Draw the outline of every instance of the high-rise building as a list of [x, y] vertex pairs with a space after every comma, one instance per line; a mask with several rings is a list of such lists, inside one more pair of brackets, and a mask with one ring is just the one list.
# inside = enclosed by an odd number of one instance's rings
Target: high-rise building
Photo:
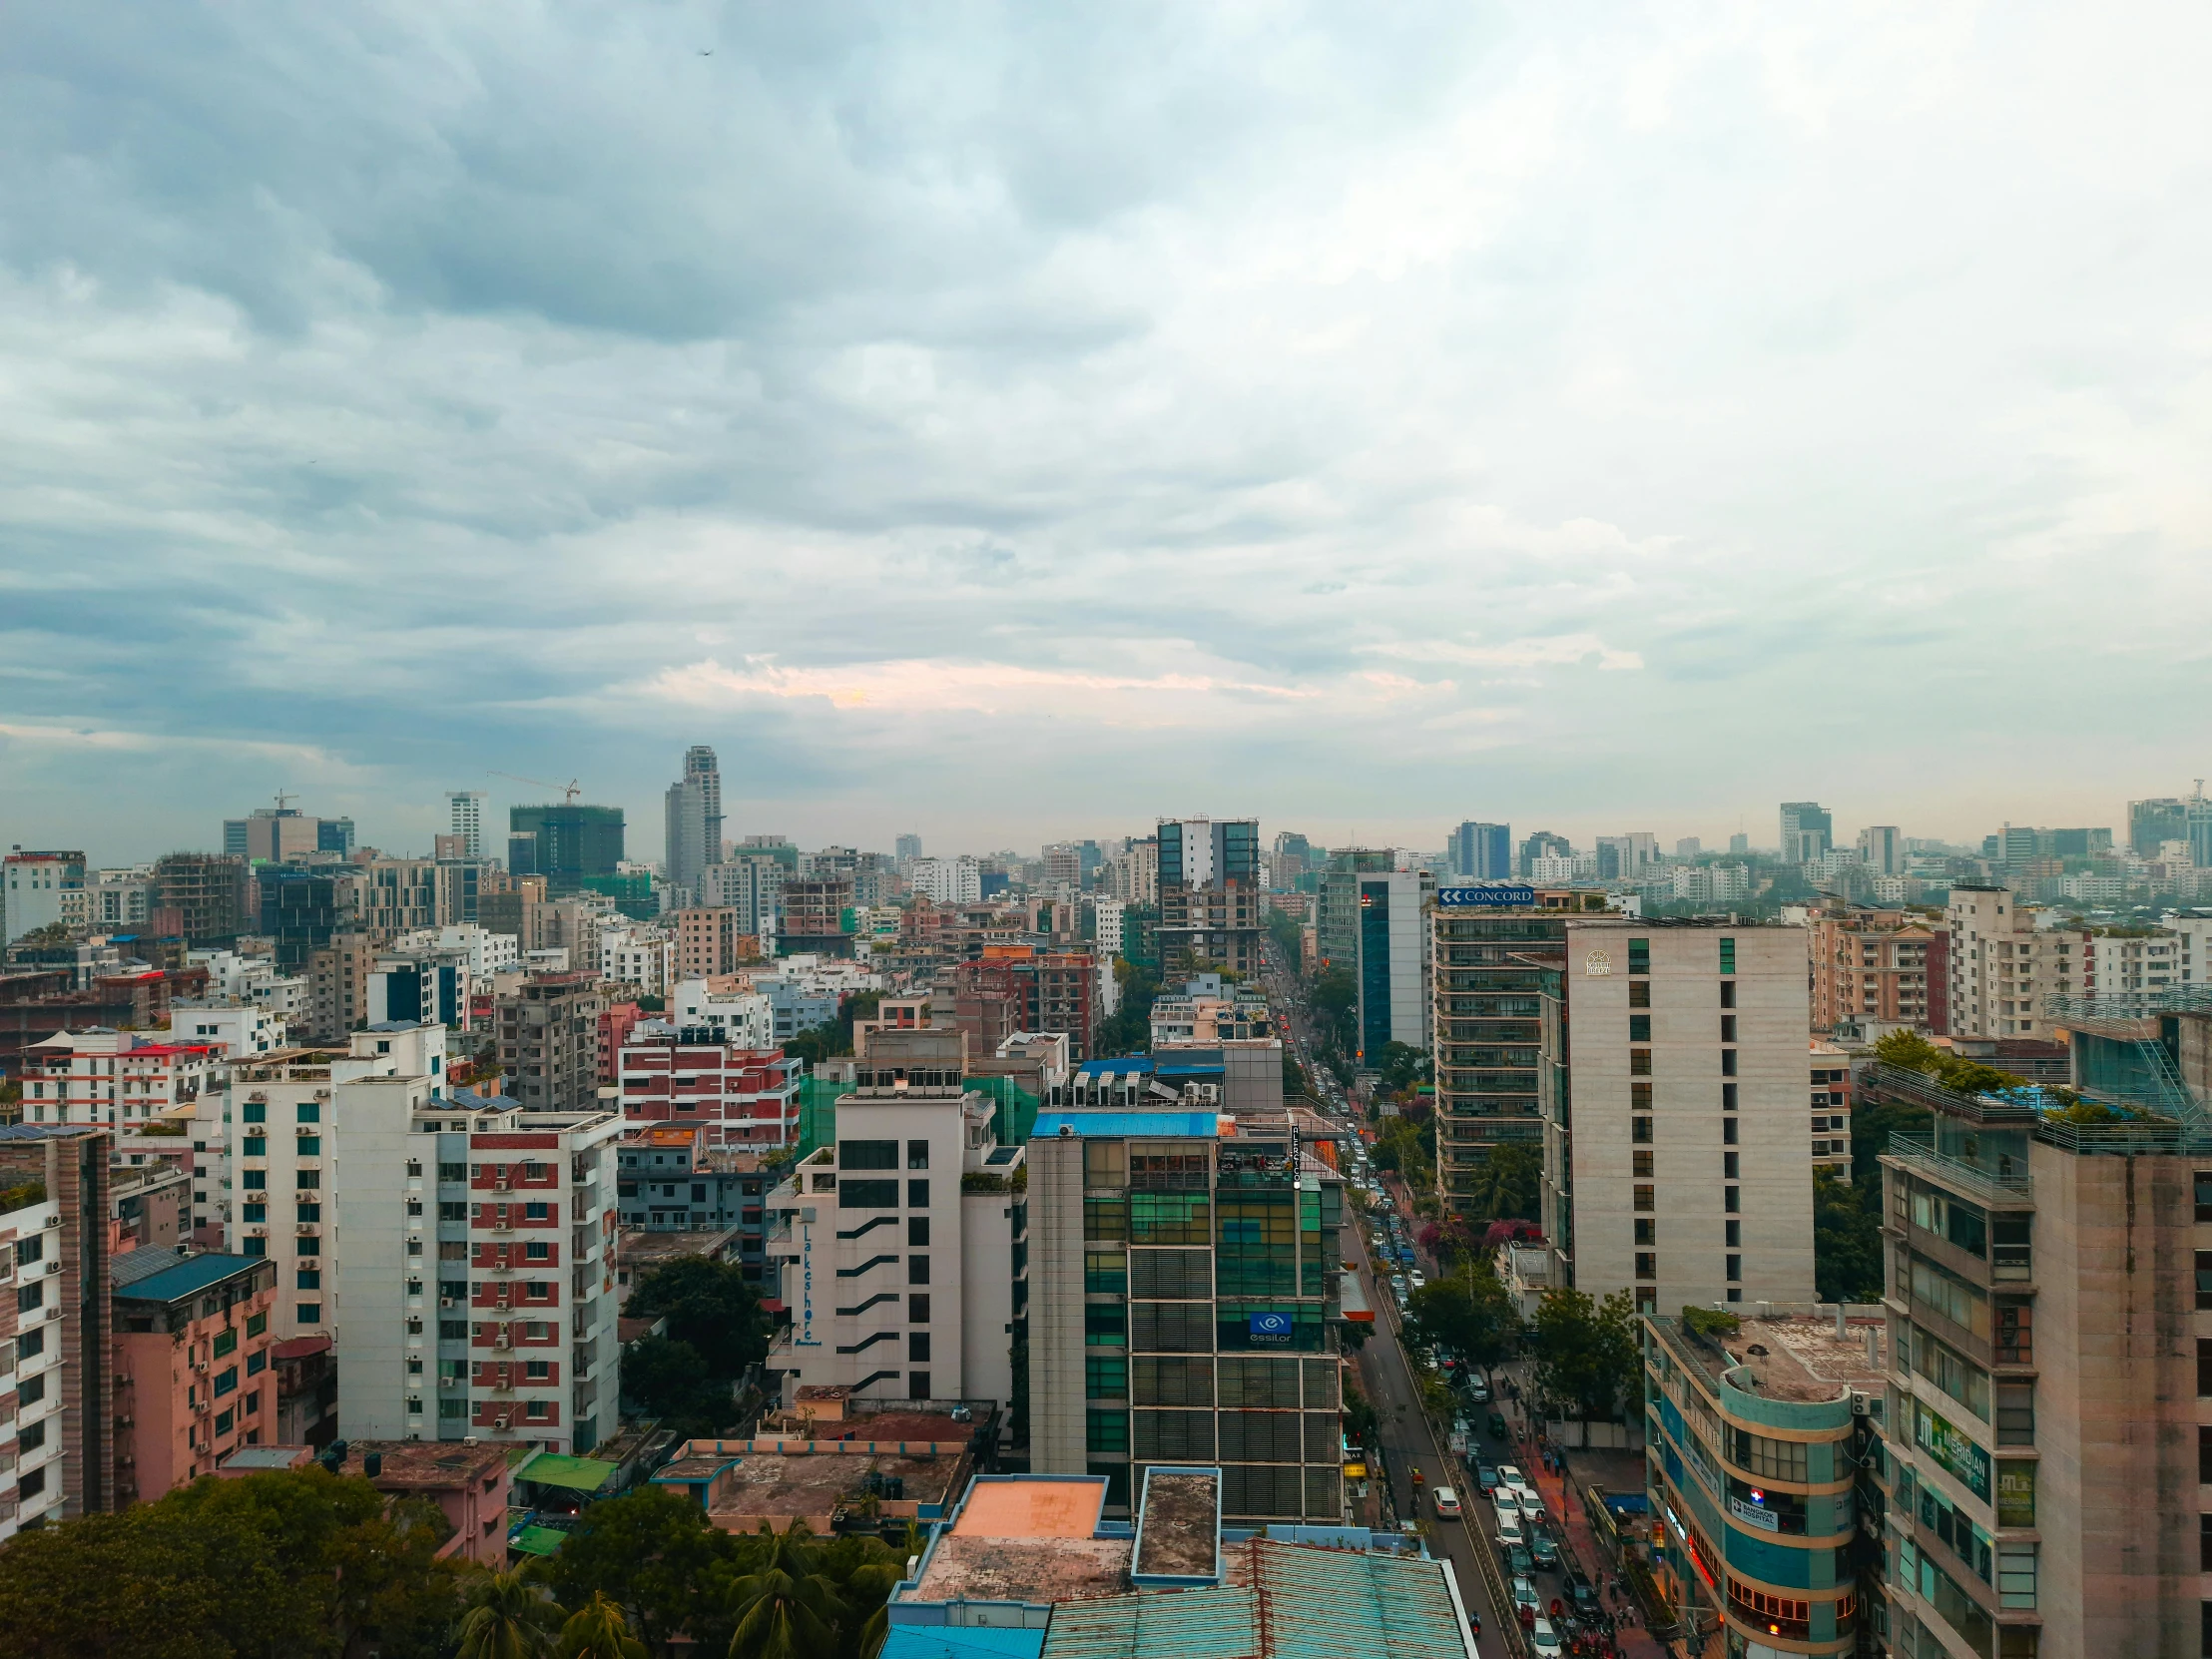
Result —
[[676, 930], [675, 972], [684, 979], [726, 975], [737, 971], [741, 963], [759, 961], [761, 953], [757, 936], [743, 930], [741, 913], [735, 906], [693, 906], [674, 912], [669, 918]]
[[[742, 1022], [733, 1039], [728, 1026], [684, 1025], [654, 1019], [634, 1027], [618, 1054], [623, 1116], [629, 1128], [672, 1123], [696, 1127], [703, 1148], [773, 1150], [796, 1143], [800, 1132], [798, 1099], [803, 1063], [770, 1044], [752, 1045], [766, 1023]], [[684, 998], [705, 1001], [715, 995], [706, 985], [694, 982], [685, 987]]]
[[266, 1260], [215, 1252], [180, 1257], [176, 1247], [148, 1244], [115, 1257], [112, 1264], [118, 1504], [152, 1501], [215, 1470], [240, 1446], [275, 1440], [276, 1431], [276, 1378], [270, 1373], [270, 1316], [276, 1297], [274, 1267]]
[[1780, 810], [1781, 857], [1783, 862], [1793, 864], [1814, 863], [1833, 846], [1832, 814], [1815, 802], [1783, 803]]
[[159, 857], [152, 869], [157, 909], [174, 911], [178, 929], [193, 947], [230, 947], [247, 928], [247, 902], [250, 871], [246, 858], [229, 854], [178, 852]]
[[436, 1095], [436, 1075], [397, 1071], [332, 1086], [334, 1180], [327, 1208], [337, 1221], [324, 1258], [344, 1327], [337, 1343], [339, 1433], [346, 1440], [469, 1439], [575, 1454], [590, 1452], [616, 1417], [620, 1361], [614, 1267], [618, 1115], [606, 1111], [534, 1112], [503, 1096]]
[[602, 806], [548, 804], [510, 807], [509, 869], [514, 875], [537, 874], [545, 876], [551, 896], [564, 896], [579, 890], [584, 876], [615, 876], [624, 857], [624, 810]]
[[919, 858], [923, 851], [922, 839], [917, 833], [907, 832], [896, 836], [894, 846], [894, 856], [901, 861]]
[[12, 943], [35, 930], [67, 921], [91, 919], [70, 916], [73, 896], [81, 901], [86, 883], [86, 855], [81, 851], [28, 851], [17, 849], [0, 858], [0, 943]]
[[1862, 829], [1858, 840], [1859, 856], [1871, 874], [1898, 875], [1905, 872], [1908, 856], [1907, 840], [1898, 827], [1879, 826]]
[[913, 889], [939, 904], [952, 905], [978, 902], [981, 894], [981, 870], [979, 861], [970, 854], [954, 857], [916, 857], [909, 866], [909, 879]]
[[1395, 855], [1387, 848], [1339, 848], [1328, 852], [1317, 882], [1316, 917], [1318, 958], [1322, 971], [1350, 971], [1356, 962], [1360, 913], [1360, 876], [1393, 870]]
[[27, 1527], [114, 1507], [113, 1382], [109, 1254], [109, 1170], [115, 1132], [101, 1125], [0, 1124], [0, 1387], [15, 1409], [9, 1432], [15, 1460], [0, 1475], [0, 1541]]
[[1524, 878], [1532, 876], [1535, 859], [1543, 858], [1559, 858], [1570, 859], [1575, 855], [1568, 837], [1540, 830], [1524, 839], [1518, 850], [1514, 874]]
[[449, 817], [449, 834], [459, 838], [460, 850], [458, 855], [481, 860], [485, 855], [483, 832], [483, 813], [485, 793], [477, 791], [449, 791], [446, 795]]
[[1630, 1289], [1640, 1310], [1748, 1302], [1810, 1303], [1814, 1298], [1812, 1199], [1807, 1132], [1807, 934], [1802, 928], [1696, 919], [1577, 918], [1567, 920], [1563, 970], [1547, 986], [1538, 1067], [1544, 1085], [1545, 1149], [1541, 1220], [1570, 1286], [1596, 1297]]
[[256, 876], [260, 902], [259, 933], [274, 940], [274, 959], [280, 970], [294, 974], [307, 968], [314, 953], [339, 934], [367, 924], [361, 918], [364, 896], [364, 872], [352, 866], [290, 864], [265, 867]]
[[1161, 918], [1158, 932], [1163, 970], [1171, 973], [1212, 963], [1248, 975], [1260, 972], [1264, 931], [1261, 904], [1258, 825], [1256, 820], [1222, 821], [1197, 819], [1159, 821], [1157, 832]]
[[1032, 1316], [1029, 1332], [1032, 1470], [1107, 1477], [1109, 1509], [1124, 1511], [1152, 1465], [1220, 1465], [1224, 1510], [1242, 1523], [1303, 1520], [1331, 1526], [1342, 1522], [1340, 1363], [1335, 1328], [1341, 1186], [1334, 1171], [1303, 1148], [1291, 1118], [1241, 1114], [1228, 1135], [1215, 1109], [1041, 1111], [1028, 1147]]
[[1606, 880], [1639, 880], [1658, 869], [1659, 857], [1656, 835], [1650, 832], [1629, 832], [1624, 834], [1599, 836], [1596, 841], [1597, 875]]
[[[2141, 1051], [2160, 1044], [2157, 1021], [2105, 1020], [2086, 999], [2062, 1017], [2078, 1089], [2127, 1113], [2096, 1124], [2068, 1120], [2022, 1094], [1961, 1094], [1918, 1073], [1876, 1064], [1866, 1075], [1866, 1097], [1929, 1113], [1929, 1129], [1893, 1132], [1883, 1157], [1890, 1344], [1887, 1457], [1870, 1464], [1885, 1513], [1887, 1632], [1893, 1653], [2035, 1654], [2044, 1659], [2198, 1651], [2205, 1614], [2199, 1536], [2212, 1536], [2201, 1494], [2212, 1387], [2212, 1339], [2201, 1305], [2212, 1128], [2171, 1064], [2145, 1066]], [[2091, 1082], [2097, 1075], [2148, 1085], [2106, 1095]], [[2206, 1053], [2202, 1033], [2183, 1033], [2182, 1058]]]
[[1731, 834], [1729, 842], [1729, 852], [1734, 855], [1741, 855], [1749, 853], [1749, 839], [1748, 832], [1740, 831]]
[[1898, 910], [1869, 909], [1833, 902], [1814, 919], [1810, 941], [1812, 964], [1812, 1029], [1826, 1033], [1845, 1021], [1911, 1024], [1940, 1034], [1949, 1031], [1949, 931]]
[[1605, 911], [1607, 895], [1595, 890], [1441, 888], [1429, 913], [1432, 1046], [1439, 1199], [1456, 1214], [1475, 1215], [1477, 1174], [1492, 1149], [1514, 1144], [1540, 1154], [1543, 1140], [1538, 1047], [1545, 975], [1558, 973], [1564, 962], [1566, 921], [1571, 913]]
[[1358, 993], [1357, 1010], [1359, 1041], [1355, 1059], [1369, 1069], [1379, 1068], [1383, 1047], [1393, 1042], [1426, 1050], [1430, 1043], [1429, 946], [1424, 912], [1436, 893], [1435, 877], [1428, 869], [1366, 873], [1358, 876], [1359, 908], [1353, 964]]
[[791, 866], [767, 851], [740, 852], [729, 860], [708, 866], [702, 875], [700, 902], [710, 907], [728, 907], [737, 910], [740, 931], [762, 939], [776, 936], [780, 897]]
[[2130, 847], [2140, 858], [2157, 858], [2164, 841], [2188, 838], [2188, 802], [2180, 798], [2154, 798], [2128, 802], [2128, 830]]
[[800, 1386], [839, 1385], [864, 1398], [989, 1400], [1010, 1406], [1014, 1386], [1012, 1354], [1028, 1319], [1025, 1252], [1029, 1206], [1016, 1185], [1025, 1148], [995, 1141], [992, 1098], [965, 1088], [963, 1032], [915, 1029], [871, 1033], [868, 1056], [855, 1064], [852, 1089], [837, 1100], [834, 1141], [801, 1161], [767, 1199], [777, 1224], [766, 1247], [792, 1317], [766, 1362], [782, 1378], [784, 1406], [791, 1409]]
[[853, 911], [853, 878], [848, 875], [825, 875], [786, 879], [780, 897], [780, 928], [779, 953], [788, 955], [808, 953], [845, 957], [853, 955], [853, 935], [845, 926]]
[[723, 819], [719, 767], [713, 748], [697, 744], [685, 752], [683, 778], [667, 790], [665, 810], [665, 871], [667, 879], [695, 900], [699, 898], [704, 868], [721, 860]]
[[1449, 873], [1455, 878], [1467, 880], [1500, 880], [1510, 878], [1514, 873], [1513, 851], [1509, 825], [1468, 821], [1461, 824], [1447, 835], [1447, 864]]
[[1694, 836], [1679, 837], [1675, 844], [1674, 855], [1678, 858], [1693, 859], [1701, 855], [1703, 849], [1700, 837]]
[[495, 1018], [500, 1060], [508, 1092], [528, 1111], [572, 1112], [587, 1108], [595, 1101], [600, 1069], [598, 1049], [599, 1017], [606, 1005], [594, 972], [570, 972], [530, 977], [514, 994], [497, 999]]

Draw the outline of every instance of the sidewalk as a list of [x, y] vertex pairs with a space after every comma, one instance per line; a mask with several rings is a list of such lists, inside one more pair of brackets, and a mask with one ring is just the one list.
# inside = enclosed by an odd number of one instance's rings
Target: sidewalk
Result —
[[[1579, 1494], [1571, 1491], [1564, 1477], [1545, 1468], [1530, 1435], [1525, 1416], [1516, 1403], [1510, 1413], [1523, 1476], [1533, 1482], [1550, 1513], [1558, 1520], [1569, 1552], [1588, 1580], [1602, 1592], [1614, 1575], [1597, 1540]], [[1669, 1650], [1640, 1625], [1617, 1624], [1614, 1640], [1627, 1659], [1668, 1659]], [[1618, 1616], [1618, 1609], [1609, 1605], [1608, 1610]]]

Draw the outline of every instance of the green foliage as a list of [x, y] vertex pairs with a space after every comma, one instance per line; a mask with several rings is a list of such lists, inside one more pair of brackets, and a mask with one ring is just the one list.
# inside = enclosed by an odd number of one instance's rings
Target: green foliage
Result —
[[568, 1618], [562, 1628], [555, 1659], [648, 1659], [644, 1642], [630, 1633], [627, 1619], [620, 1605], [596, 1591], [586, 1605]]
[[545, 1659], [552, 1653], [555, 1629], [563, 1622], [564, 1610], [554, 1603], [546, 1590], [519, 1570], [487, 1573], [469, 1582], [464, 1597], [465, 1610], [455, 1629], [457, 1644], [455, 1659]]
[[2026, 1079], [1968, 1059], [1931, 1043], [1916, 1032], [1903, 1030], [1890, 1033], [1875, 1044], [1875, 1053], [1887, 1063], [1929, 1075], [1946, 1087], [1966, 1095], [2025, 1087]]
[[1379, 1426], [1378, 1413], [1355, 1384], [1348, 1380], [1345, 1385], [1342, 1413], [1346, 1435], [1357, 1444], [1374, 1444]]
[[1814, 1237], [1817, 1298], [1829, 1303], [1869, 1303], [1881, 1300], [1884, 1288], [1884, 1262], [1881, 1235], [1882, 1214], [1880, 1166], [1854, 1184], [1843, 1183], [1821, 1171], [1814, 1174]]
[[1492, 1146], [1472, 1172], [1471, 1185], [1465, 1195], [1478, 1215], [1491, 1219], [1537, 1219], [1540, 1198], [1541, 1158], [1534, 1148], [1515, 1142]]
[[1410, 1090], [1418, 1084], [1433, 1081], [1430, 1057], [1425, 1049], [1392, 1040], [1384, 1044], [1378, 1055], [1370, 1056], [1370, 1061], [1381, 1073], [1380, 1087], [1387, 1093], [1400, 1093]]
[[0, 1188], [0, 1214], [44, 1203], [47, 1197], [47, 1190], [43, 1180], [32, 1180]]
[[667, 1316], [671, 1341], [690, 1346], [705, 1363], [708, 1377], [721, 1382], [734, 1381], [767, 1354], [769, 1330], [754, 1287], [745, 1279], [741, 1266], [694, 1256], [672, 1260], [643, 1277], [634, 1287], [623, 1312], [626, 1317], [651, 1319]]
[[207, 1479], [121, 1513], [93, 1514], [21, 1534], [0, 1554], [0, 1651], [15, 1659], [93, 1659], [100, 1655], [145, 1654], [177, 1659], [227, 1659], [244, 1655], [334, 1656], [372, 1646], [390, 1659], [432, 1659], [457, 1613], [458, 1567], [435, 1556], [450, 1530], [434, 1504], [413, 1499], [392, 1505], [364, 1479], [345, 1479], [312, 1468], [226, 1480]]
[[1285, 911], [1272, 908], [1267, 911], [1266, 924], [1271, 939], [1282, 953], [1288, 968], [1294, 973], [1300, 970], [1303, 947], [1301, 923]]
[[1408, 1301], [1408, 1325], [1416, 1342], [1460, 1355], [1482, 1368], [1493, 1368], [1509, 1357], [1522, 1325], [1508, 1293], [1485, 1262], [1471, 1258], [1459, 1273], [1432, 1282], [1413, 1292]]
[[1398, 1171], [1415, 1190], [1424, 1190], [1433, 1185], [1434, 1124], [1432, 1120], [1420, 1121], [1402, 1115], [1382, 1120], [1382, 1128], [1370, 1156], [1379, 1168]]
[[[1119, 957], [1114, 962], [1120, 1002], [1116, 1013], [1096, 1026], [1093, 1054], [1101, 1058], [1144, 1052], [1150, 1047], [1150, 1011], [1161, 990], [1161, 979], [1156, 966]], [[1125, 911], [1125, 943], [1129, 936], [1128, 919]]]
[[1693, 1335], [1716, 1338], [1737, 1335], [1741, 1329], [1741, 1317], [1723, 1310], [1707, 1309], [1685, 1304], [1680, 1317], [1682, 1326]]
[[714, 1434], [733, 1421], [736, 1409], [728, 1379], [718, 1382], [710, 1378], [706, 1361], [690, 1343], [650, 1335], [626, 1347], [620, 1372], [623, 1395], [647, 1415], [661, 1419], [663, 1424], [688, 1438]]
[[2134, 1121], [2132, 1115], [2101, 1102], [2084, 1099], [2067, 1091], [2052, 1091], [2069, 1097], [2057, 1108], [2045, 1114], [2049, 1120], [2084, 1126], [2110, 1125]]
[[1558, 1289], [1544, 1294], [1528, 1333], [1539, 1390], [1555, 1403], [1571, 1405], [1586, 1419], [1616, 1420], [1622, 1400], [1638, 1387], [1641, 1362], [1635, 1313], [1628, 1291], [1615, 1291], [1599, 1303], [1581, 1291]]
[[559, 1601], [572, 1606], [582, 1606], [601, 1594], [623, 1607], [632, 1627], [655, 1654], [666, 1654], [670, 1640], [687, 1629], [715, 1568], [732, 1554], [732, 1539], [713, 1524], [699, 1503], [666, 1488], [649, 1486], [623, 1496], [587, 1506], [560, 1550], [550, 1558], [549, 1571]]

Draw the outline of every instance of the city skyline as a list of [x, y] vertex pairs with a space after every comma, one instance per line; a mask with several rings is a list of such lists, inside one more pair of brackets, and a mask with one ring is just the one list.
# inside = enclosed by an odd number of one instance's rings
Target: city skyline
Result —
[[[2183, 791], [2207, 589], [2196, 286], [2207, 136], [2193, 109], [2212, 28], [2194, 13], [2122, 27], [2061, 9], [2006, 21], [1938, 6], [1883, 20], [1433, 15], [1396, 21], [1136, 15], [781, 24], [732, 12], [505, 18], [395, 12], [371, 41], [331, 15], [147, 11], [130, 30], [64, 8], [24, 19], [6, 68], [0, 306], [16, 371], [0, 410], [9, 658], [0, 682], [0, 769], [26, 845], [132, 824], [126, 857], [202, 841], [203, 826], [287, 788], [381, 839], [428, 843], [440, 795], [498, 770], [567, 780], [644, 825], [686, 743], [712, 742], [733, 782], [731, 820], [813, 838], [911, 829], [948, 847], [1115, 819], [1134, 792], [1402, 837], [1469, 813], [1712, 833], [1804, 793], [1943, 834], [2025, 814], [2101, 823], [2130, 795]], [[990, 799], [1010, 753], [1045, 812]]]

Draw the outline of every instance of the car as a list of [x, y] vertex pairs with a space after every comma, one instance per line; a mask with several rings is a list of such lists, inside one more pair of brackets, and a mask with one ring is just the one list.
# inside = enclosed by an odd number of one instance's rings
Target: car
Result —
[[1540, 1493], [1531, 1488], [1525, 1486], [1515, 1491], [1516, 1502], [1532, 1528], [1548, 1523], [1550, 1517]]
[[1411, 1271], [1408, 1277], [1412, 1288], [1417, 1289], [1424, 1287], [1427, 1283], [1425, 1275], [1416, 1268]]
[[1599, 1610], [1600, 1600], [1592, 1584], [1576, 1569], [1569, 1567], [1564, 1578], [1562, 1588], [1565, 1600], [1578, 1617], [1585, 1617]]
[[1541, 1615], [1543, 1611], [1543, 1601], [1532, 1580], [1524, 1575], [1512, 1577], [1510, 1585], [1510, 1595], [1517, 1619], [1519, 1608], [1526, 1607], [1535, 1615]]
[[1505, 1418], [1501, 1413], [1494, 1411], [1488, 1417], [1487, 1425], [1488, 1431], [1492, 1436], [1502, 1440], [1508, 1438], [1508, 1426]]
[[1392, 1292], [1401, 1297], [1406, 1294], [1409, 1288], [1405, 1279], [1402, 1275], [1393, 1274], [1388, 1281]]
[[1525, 1484], [1521, 1472], [1516, 1465], [1503, 1464], [1496, 1467], [1498, 1486], [1506, 1492], [1516, 1491]]
[[1560, 1637], [1548, 1618], [1538, 1616], [1534, 1621], [1529, 1637], [1528, 1644], [1530, 1652], [1542, 1659], [1552, 1659], [1564, 1653]]
[[1531, 1536], [1530, 1551], [1536, 1569], [1547, 1571], [1554, 1570], [1559, 1566], [1560, 1559], [1558, 1549], [1549, 1536], [1541, 1532]]
[[1493, 1466], [1486, 1464], [1477, 1464], [1476, 1475], [1478, 1487], [1486, 1498], [1494, 1496], [1497, 1486], [1497, 1471]]
[[1487, 1403], [1491, 1397], [1488, 1385], [1477, 1377], [1469, 1382], [1466, 1390], [1468, 1399], [1474, 1403]]
[[1532, 1576], [1534, 1569], [1532, 1551], [1524, 1545], [1515, 1545], [1507, 1549], [1507, 1573], [1525, 1578]]
[[1516, 1508], [1506, 1503], [1500, 1503], [1496, 1510], [1496, 1541], [1499, 1549], [1507, 1551], [1516, 1546], [1525, 1546], [1526, 1538], [1522, 1518]]
[[1450, 1486], [1437, 1486], [1432, 1493], [1432, 1501], [1435, 1514], [1439, 1518], [1458, 1518], [1461, 1514], [1461, 1504], [1456, 1492]]

